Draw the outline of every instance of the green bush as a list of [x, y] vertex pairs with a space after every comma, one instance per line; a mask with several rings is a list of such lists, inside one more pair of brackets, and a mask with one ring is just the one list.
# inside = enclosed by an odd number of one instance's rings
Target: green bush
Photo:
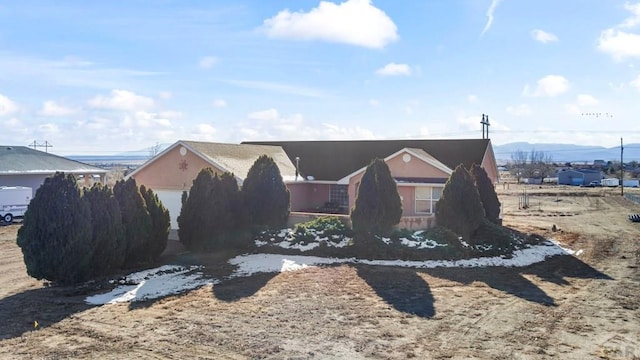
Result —
[[285, 226], [289, 217], [290, 207], [290, 194], [284, 183], [279, 169], [272, 158], [262, 154], [254, 163], [250, 169], [244, 182], [242, 188], [242, 194], [247, 214], [247, 225], [254, 227], [265, 227], [275, 229], [281, 228]]
[[209, 224], [209, 231], [211, 235], [207, 242], [206, 246], [207, 250], [217, 250], [241, 247], [245, 246], [244, 242], [245, 238], [241, 233], [244, 224], [243, 217], [243, 211], [240, 191], [234, 175], [230, 173], [224, 173], [219, 177], [215, 176], [210, 197]]
[[179, 228], [178, 232], [180, 240], [188, 250], [203, 250], [210, 235], [208, 227], [209, 218], [211, 209], [211, 195], [214, 185], [215, 174], [211, 168], [205, 168], [200, 171], [194, 180], [186, 199], [183, 192], [183, 203], [180, 214], [177, 220]]
[[61, 173], [56, 173], [53, 177], [47, 178], [38, 189], [25, 214], [23, 225], [18, 231], [17, 242], [23, 253], [25, 264], [29, 275], [38, 279], [46, 279], [55, 283], [64, 284], [74, 284], [87, 280], [92, 275], [91, 262], [96, 247], [93, 241], [91, 219], [91, 212], [89, 203], [82, 198], [74, 176]]
[[160, 201], [157, 195], [150, 189], [148, 189], [142, 184], [140, 191], [145, 201], [145, 204], [151, 219], [151, 230], [144, 246], [147, 250], [148, 260], [156, 261], [165, 249], [167, 245], [170, 228], [170, 216], [169, 212]]
[[366, 234], [388, 234], [392, 230], [393, 226], [399, 223], [402, 215], [402, 205], [395, 180], [391, 176], [390, 171], [386, 163], [380, 159], [374, 159], [367, 167], [362, 177], [357, 193], [354, 207], [350, 215], [354, 232], [364, 239], [371, 238]]
[[436, 209], [436, 220], [439, 225], [447, 228], [457, 234], [463, 237], [464, 240], [471, 241], [474, 233], [482, 223], [485, 216], [480, 196], [476, 187], [472, 176], [463, 165], [459, 165], [451, 175], [446, 183]]
[[475, 183], [479, 193], [485, 213], [486, 218], [494, 224], [500, 224], [499, 214], [500, 216], [500, 203], [492, 182], [489, 178], [485, 170], [481, 166], [474, 164], [471, 169], [471, 173], [474, 177]]
[[91, 219], [93, 239], [92, 241], [95, 247], [95, 251], [91, 261], [91, 267], [95, 276], [100, 276], [110, 274], [121, 267], [125, 259], [126, 245], [123, 228], [120, 208], [118, 203], [114, 196], [113, 191], [108, 187], [96, 183], [90, 189], [84, 188], [84, 198], [88, 201], [91, 211]]
[[149, 254], [146, 245], [150, 235], [152, 227], [152, 221], [144, 200], [134, 179], [131, 178], [118, 181], [113, 188], [114, 194], [119, 204], [121, 212], [124, 231], [126, 241], [125, 266], [129, 267], [149, 260]]

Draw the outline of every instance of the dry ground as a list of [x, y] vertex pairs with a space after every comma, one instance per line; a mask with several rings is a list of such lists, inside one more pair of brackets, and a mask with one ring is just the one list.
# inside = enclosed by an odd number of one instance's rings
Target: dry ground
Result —
[[[525, 268], [444, 269], [419, 270], [345, 265], [310, 269], [292, 273], [261, 275], [232, 281], [143, 304], [120, 304], [95, 307], [85, 305], [79, 289], [47, 287], [26, 275], [21, 253], [15, 244], [17, 224], [0, 228], [0, 358], [106, 358], [292, 359], [431, 358], [536, 359], [540, 358], [607, 359], [640, 357], [640, 276], [638, 270], [640, 255], [640, 225], [628, 221], [627, 214], [640, 212], [640, 206], [621, 198], [610, 190], [551, 187], [527, 187], [530, 208], [518, 209], [518, 200], [524, 189], [511, 185], [509, 189], [497, 188], [504, 207], [505, 225], [555, 238], [573, 250], [583, 250], [578, 257], [562, 256]], [[202, 260], [212, 263], [217, 260], [212, 256]]]

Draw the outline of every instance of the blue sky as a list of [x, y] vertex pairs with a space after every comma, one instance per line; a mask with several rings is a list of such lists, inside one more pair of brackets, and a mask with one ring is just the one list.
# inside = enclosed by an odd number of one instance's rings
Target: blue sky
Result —
[[640, 141], [640, 2], [611, 0], [448, 0], [398, 1], [390, 0], [306, 1], [61, 1], [57, 2], [24, 0], [0, 3], [0, 144], [20, 145], [48, 141], [58, 154], [106, 154], [143, 148], [159, 143], [172, 143], [180, 139], [238, 143], [244, 140], [451, 138], [479, 138], [481, 114], [489, 114], [491, 139], [496, 145], [517, 141], [613, 146]]

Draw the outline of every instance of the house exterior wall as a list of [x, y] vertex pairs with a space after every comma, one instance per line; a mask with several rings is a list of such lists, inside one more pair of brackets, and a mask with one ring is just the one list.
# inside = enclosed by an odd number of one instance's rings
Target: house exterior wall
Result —
[[0, 176], [0, 186], [18, 186], [31, 187], [33, 192], [32, 196], [34, 196], [37, 190], [44, 182], [47, 177], [53, 176], [53, 174], [42, 174], [38, 175], [32, 174], [25, 174], [23, 175], [4, 175]]
[[290, 192], [291, 206], [291, 211], [303, 211], [318, 208], [324, 205], [326, 202], [330, 201], [330, 194], [331, 184], [321, 184], [310, 182], [299, 182], [297, 183], [287, 183], [286, 185]]
[[486, 172], [489, 178], [495, 186], [499, 181], [499, 174], [497, 169], [497, 165], [491, 144], [489, 144], [486, 149], [481, 166]]
[[138, 185], [143, 185], [156, 191], [160, 189], [169, 190], [189, 190], [193, 181], [201, 170], [210, 166], [219, 175], [222, 171], [214, 167], [209, 163], [197, 155], [187, 150], [184, 156], [180, 154], [180, 150], [181, 146], [177, 146], [168, 152], [156, 159], [151, 163], [133, 176]]
[[[441, 178], [446, 179], [450, 176], [443, 171], [423, 161], [412, 156], [407, 163], [403, 158], [404, 152], [395, 157], [390, 159], [386, 162], [393, 177], [413, 178]], [[398, 187], [398, 191], [401, 197], [403, 209], [402, 217], [411, 216], [425, 217], [425, 214], [416, 214], [415, 209], [415, 185], [408, 184], [404, 184]], [[358, 187], [364, 173], [364, 171], [355, 175], [350, 179], [348, 187], [349, 205], [350, 210], [354, 205]]]

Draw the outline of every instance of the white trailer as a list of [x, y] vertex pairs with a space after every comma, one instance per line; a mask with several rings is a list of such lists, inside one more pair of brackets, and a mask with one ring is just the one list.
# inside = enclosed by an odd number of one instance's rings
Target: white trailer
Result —
[[626, 187], [634, 187], [636, 188], [640, 186], [640, 181], [637, 179], [631, 179], [629, 180], [623, 180], [623, 186]]
[[619, 186], [619, 179], [615, 178], [606, 178], [601, 180], [601, 185], [607, 187], [615, 187]]
[[14, 186], [15, 187], [0, 186], [0, 221], [10, 224], [12, 223], [14, 218], [23, 217], [32, 198], [32, 187]]

